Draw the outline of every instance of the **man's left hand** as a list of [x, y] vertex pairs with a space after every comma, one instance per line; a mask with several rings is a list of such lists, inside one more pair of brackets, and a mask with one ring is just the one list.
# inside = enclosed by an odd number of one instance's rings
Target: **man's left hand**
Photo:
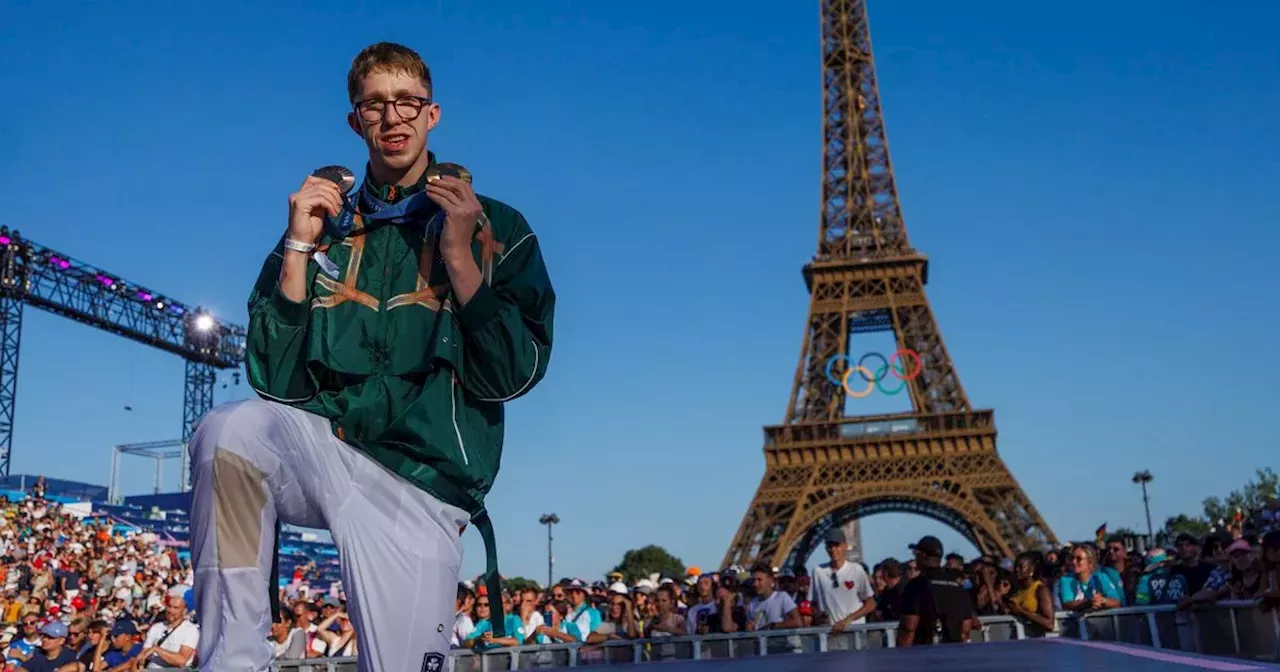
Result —
[[431, 200], [441, 207], [445, 215], [444, 224], [440, 243], [441, 253], [447, 258], [452, 255], [470, 255], [471, 243], [475, 233], [476, 227], [483, 210], [470, 183], [464, 180], [450, 176], [444, 176], [426, 184], [425, 190]]

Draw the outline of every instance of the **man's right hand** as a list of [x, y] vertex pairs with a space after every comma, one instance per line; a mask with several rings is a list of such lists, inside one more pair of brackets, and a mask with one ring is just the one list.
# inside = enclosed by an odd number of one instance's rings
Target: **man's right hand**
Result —
[[289, 206], [288, 237], [301, 243], [314, 244], [318, 242], [323, 232], [325, 214], [336, 217], [342, 209], [342, 194], [338, 185], [329, 180], [308, 175], [299, 190], [289, 196]]

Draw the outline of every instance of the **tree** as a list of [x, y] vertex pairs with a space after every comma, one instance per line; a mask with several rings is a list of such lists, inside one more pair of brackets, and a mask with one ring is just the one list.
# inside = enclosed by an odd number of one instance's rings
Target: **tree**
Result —
[[1276, 498], [1280, 485], [1280, 477], [1270, 468], [1255, 470], [1255, 479], [1248, 482], [1240, 489], [1230, 492], [1225, 500], [1215, 497], [1206, 498], [1203, 502], [1204, 518], [1213, 525], [1218, 525], [1220, 521], [1230, 521], [1238, 509], [1249, 515], [1262, 508], [1269, 501]]
[[1167, 519], [1162, 527], [1156, 531], [1156, 545], [1161, 546], [1171, 546], [1179, 534], [1189, 534], [1198, 539], [1202, 539], [1209, 534], [1210, 526], [1206, 520], [1196, 517], [1190, 517], [1184, 514], [1180, 514]]
[[625, 553], [621, 563], [612, 570], [622, 573], [625, 582], [629, 583], [656, 573], [675, 578], [683, 577], [685, 571], [685, 567], [680, 559], [675, 557], [663, 548], [656, 545], [649, 545], [642, 548], [629, 550]]
[[505, 580], [505, 590], [509, 593], [521, 590], [525, 588], [532, 588], [536, 590], [540, 590], [539, 584], [534, 580], [518, 576], [510, 578]]

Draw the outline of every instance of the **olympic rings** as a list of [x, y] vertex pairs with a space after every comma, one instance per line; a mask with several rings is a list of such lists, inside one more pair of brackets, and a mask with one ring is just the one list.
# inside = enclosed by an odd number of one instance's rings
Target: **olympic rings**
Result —
[[[900, 381], [899, 385], [891, 389], [880, 384], [881, 391], [887, 395], [895, 395], [901, 392], [908, 382], [920, 376], [923, 368], [919, 354], [912, 350], [904, 348], [898, 350], [887, 360], [881, 353], [871, 352], [864, 355], [855, 364], [851, 358], [842, 354], [831, 357], [826, 364], [825, 371], [826, 377], [832, 384], [841, 386], [847, 395], [854, 398], [866, 398], [890, 373]], [[868, 384], [865, 389], [855, 391], [850, 384], [850, 378], [855, 372]], [[874, 372], [867, 365], [867, 359], [880, 358], [881, 364]], [[838, 361], [844, 364], [844, 372], [837, 378], [833, 370]], [[913, 360], [913, 365], [908, 373], [903, 360]]]

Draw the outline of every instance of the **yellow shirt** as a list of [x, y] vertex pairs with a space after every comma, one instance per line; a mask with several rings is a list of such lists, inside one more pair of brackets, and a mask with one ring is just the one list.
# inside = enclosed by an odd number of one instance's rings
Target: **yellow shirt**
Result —
[[1043, 585], [1042, 581], [1036, 579], [1031, 582], [1027, 588], [1016, 593], [1012, 597], [1012, 601], [1018, 604], [1024, 609], [1031, 613], [1039, 613], [1038, 606], [1038, 590]]

